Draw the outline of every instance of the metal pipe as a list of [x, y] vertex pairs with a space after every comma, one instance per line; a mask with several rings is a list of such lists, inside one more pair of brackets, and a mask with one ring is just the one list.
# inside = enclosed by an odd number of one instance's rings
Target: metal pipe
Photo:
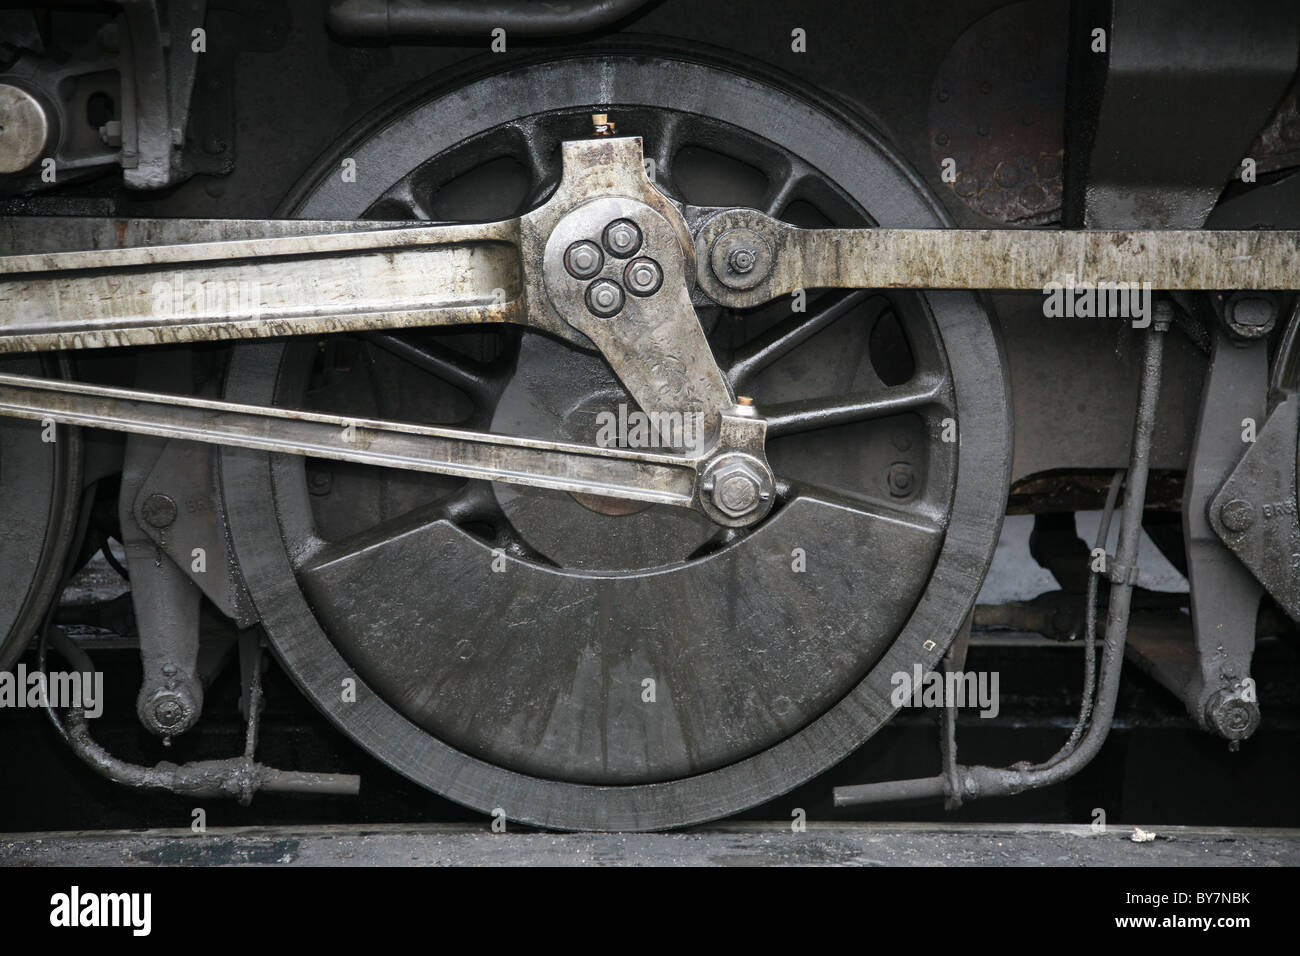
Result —
[[[74, 709], [66, 710], [62, 720], [47, 699], [45, 710], [54, 727], [79, 758], [99, 774], [112, 782], [141, 789], [158, 790], [204, 798], [235, 798], [246, 805], [257, 791], [347, 795], [355, 796], [359, 793], [360, 777], [356, 775], [284, 771], [261, 765], [247, 757], [193, 762], [179, 765], [163, 762], [151, 767], [127, 763], [112, 755], [92, 738], [84, 713]], [[94, 665], [84, 651], [62, 633], [47, 623], [40, 636], [38, 655], [40, 671], [46, 672], [46, 644], [52, 644], [72, 664], [86, 674], [95, 673]]]
[[1113, 719], [1121, 675], [1132, 591], [1136, 583], [1138, 554], [1162, 364], [1164, 331], [1169, 327], [1170, 305], [1163, 301], [1157, 307], [1156, 320], [1145, 334], [1143, 366], [1118, 544], [1110, 570], [1111, 585], [1100, 678], [1093, 719], [1076, 748], [1067, 745], [1045, 764], [1033, 765], [1024, 762], [1005, 768], [977, 766], [957, 768], [961, 794], [951, 794], [951, 785], [944, 776], [835, 788], [835, 806], [867, 805], [909, 799], [957, 796], [961, 799], [1009, 795], [1058, 783], [1074, 775], [1092, 760], [1106, 739]]
[[602, 0], [535, 2], [528, 0], [377, 0], [333, 0], [326, 13], [327, 25], [338, 35], [362, 38], [387, 38], [400, 36], [422, 38], [489, 36], [494, 29], [504, 29], [506, 34], [538, 38], [565, 36], [593, 32], [611, 26], [648, 4], [651, 0]]
[[[1074, 749], [1089, 725], [1093, 709], [1096, 676], [1095, 651], [1097, 622], [1096, 615], [1099, 586], [1099, 573], [1092, 570], [1090, 561], [1085, 610], [1085, 677], [1079, 716], [1067, 742], [1049, 763], [1069, 755]], [[1120, 488], [1126, 477], [1124, 471], [1118, 469], [1113, 476], [1100, 523], [1095, 548], [1104, 551], [1109, 537], [1109, 531]]]
[[120, 784], [143, 789], [158, 790], [204, 798], [235, 798], [246, 804], [257, 791], [355, 795], [359, 794], [360, 778], [356, 775], [282, 771], [261, 765], [246, 757], [194, 762], [179, 765], [163, 762], [151, 767], [131, 764], [114, 757], [92, 738], [86, 720], [80, 712], [68, 711], [65, 715], [67, 740], [76, 754], [103, 777]]

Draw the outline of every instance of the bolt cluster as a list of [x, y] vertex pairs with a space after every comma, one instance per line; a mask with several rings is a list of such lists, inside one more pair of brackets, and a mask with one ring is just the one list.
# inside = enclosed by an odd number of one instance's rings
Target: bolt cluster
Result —
[[[591, 313], [603, 319], [619, 314], [626, 300], [626, 293], [641, 297], [651, 296], [662, 286], [663, 273], [658, 261], [646, 256], [633, 257], [643, 246], [643, 234], [635, 222], [622, 218], [611, 221], [602, 232], [600, 242], [584, 239], [572, 243], [564, 253], [565, 269], [575, 278], [582, 280], [592, 279], [585, 292], [585, 303]], [[621, 275], [598, 277], [606, 265], [606, 254], [617, 259], [630, 259], [621, 271]]]

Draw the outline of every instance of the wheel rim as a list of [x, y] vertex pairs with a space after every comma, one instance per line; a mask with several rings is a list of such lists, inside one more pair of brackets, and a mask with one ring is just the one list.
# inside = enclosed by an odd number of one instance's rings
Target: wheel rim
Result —
[[[535, 530], [515, 542], [505, 575], [484, 574], [495, 542], [424, 514], [418, 528], [389, 538], [388, 562], [363, 568], [353, 539], [342, 556], [311, 544], [314, 530], [303, 461], [224, 449], [221, 469], [236, 551], [271, 640], [291, 673], [324, 710], [363, 746], [416, 781], [479, 810], [503, 809], [513, 819], [556, 828], [651, 829], [709, 820], [775, 796], [831, 765], [868, 737], [890, 716], [890, 674], [937, 661], [974, 599], [999, 527], [1009, 462], [1005, 393], [997, 344], [971, 295], [913, 298], [908, 322], [928, 324], [941, 344], [929, 351], [913, 336], [918, 372], [942, 364], [951, 386], [921, 420], [933, 437], [942, 413], [959, 410], [961, 442], [939, 450], [925, 492], [944, 501], [926, 541], [913, 540], [895, 559], [817, 572], [831, 599], [798, 603], [799, 617], [781, 620], [794, 551], [840, 553], [831, 528], [861, 553], [880, 543], [875, 534], [853, 529], [844, 501], [807, 493], [797, 475], [775, 516], [742, 540], [714, 540], [684, 566], [616, 573], [586, 567], [579, 575], [545, 566], [554, 546]], [[447, 589], [508, 617], [522, 594], [543, 593], [542, 585], [598, 584], [627, 606], [653, 609], [662, 598], [645, 596], [646, 582], [694, 572], [691, 594], [725, 595], [742, 576], [758, 574], [773, 602], [745, 609], [775, 616], [778, 631], [812, 621], [813, 638], [775, 669], [775, 681], [756, 680], [750, 636], [722, 650], [696, 639], [676, 648], [687, 663], [732, 692], [757, 685], [767, 733], [746, 736], [753, 712], [728, 725], [725, 705], [658, 707], [685, 728], [641, 722], [621, 736], [609, 726], [633, 711], [603, 703], [600, 745], [583, 751], [581, 725], [553, 734], [550, 751], [534, 726], [510, 732], [522, 688], [539, 674], [544, 647], [463, 646], [467, 638], [425, 656], [392, 568], [414, 569], [430, 553], [454, 552], [452, 564], [474, 569]], [[472, 94], [452, 94], [418, 105], [378, 135], [346, 147], [359, 165], [383, 162], [394, 175], [379, 193], [342, 200], [337, 189], [306, 190], [294, 212], [315, 217], [438, 214], [437, 202], [422, 206], [420, 178], [433, 181], [432, 167], [456, 163], [454, 140], [406, 160], [392, 130], [456, 129], [455, 111], [469, 102], [526, 104], [544, 89], [551, 100], [549, 132], [536, 119], [503, 134], [542, 153], [555, 130], [590, 107], [580, 75], [597, 75], [624, 132], [638, 123], [635, 107], [665, 93], [663, 60], [606, 57], [542, 64], [483, 80]], [[802, 121], [786, 95], [748, 79], [692, 63], [676, 63], [675, 129], [686, 115], [730, 123], [745, 109], [785, 118], [774, 145], [791, 155], [801, 128], [845, 141], [789, 175], [800, 187], [774, 191], [777, 212], [787, 211], [803, 189], [828, 195], [824, 169], [863, 144], [863, 135], [804, 103]], [[891, 226], [939, 224], [909, 175], [877, 145], [863, 157], [875, 178], [853, 190], [837, 183], [852, 212]], [[244, 401], [300, 401], [307, 382], [302, 346], [256, 345], [237, 349], [227, 394]], [[737, 387], [752, 388], [795, 445], [783, 456], [791, 464], [803, 456], [795, 429], [818, 423], [808, 408], [783, 399], [780, 381], [766, 386], [754, 356], [766, 350], [740, 344], [731, 368]], [[642, 675], [673, 672], [663, 661], [636, 660], [636, 639], [595, 655], [620, 670], [595, 682], [640, 691]], [[779, 345], [810, 323], [829, 330], [835, 321], [812, 309], [800, 322], [758, 315], [741, 337]], [[516, 432], [539, 426], [536, 395], [497, 407], [493, 428]], [[873, 594], [862, 611], [875, 628], [866, 638], [835, 625], [864, 601], [853, 590], [862, 581]], [[521, 185], [519, 202], [537, 201], [553, 175], [539, 159], [536, 173]], [[519, 492], [490, 496], [513, 526], [527, 525]], [[658, 147], [663, 186], [690, 194], [690, 184], [672, 182], [673, 151], [647, 137], [647, 146]], [[462, 522], [482, 491], [436, 503]], [[386, 639], [336, 641], [379, 616]], [[395, 683], [384, 657], [416, 662], [414, 680]], [[733, 330], [704, 315], [716, 348], [725, 348]], [[697, 633], [724, 630], [727, 619], [707, 616], [694, 622]], [[350, 675], [359, 681], [356, 703], [341, 700], [340, 683]], [[857, 293], [838, 304], [842, 312], [867, 306], [870, 295]], [[451, 691], [438, 677], [459, 667], [467, 673]], [[658, 739], [673, 738], [676, 754], [654, 756]], [[560, 347], [538, 337], [526, 337], [537, 351]], [[522, 495], [544, 511], [557, 501]], [[799, 681], [821, 669], [835, 679]], [[546, 362], [509, 363], [516, 373]], [[773, 465], [781, 472], [779, 441], [773, 443]], [[574, 514], [596, 512], [566, 499]], [[460, 666], [477, 655], [485, 669]], [[486, 386], [462, 379], [462, 391]], [[464, 417], [481, 424], [480, 408]]]
[[[56, 441], [45, 441], [46, 427], [40, 422], [6, 418], [0, 421], [0, 526], [11, 530], [0, 544], [0, 671], [9, 670], [37, 632], [55, 594], [76, 529], [81, 481], [81, 442], [79, 429], [59, 428]], [[30, 375], [67, 373], [56, 362], [27, 357], [7, 358], [2, 367], [5, 372]]]

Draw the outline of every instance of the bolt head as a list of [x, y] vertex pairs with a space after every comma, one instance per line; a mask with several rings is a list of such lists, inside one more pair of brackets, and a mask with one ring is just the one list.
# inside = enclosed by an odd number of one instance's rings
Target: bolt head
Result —
[[772, 269], [773, 256], [770, 244], [754, 230], [742, 226], [726, 230], [713, 241], [710, 253], [710, 263], [714, 274], [721, 283], [729, 288], [742, 291], [753, 288], [765, 280]]
[[749, 474], [731, 474], [717, 482], [714, 491], [714, 500], [719, 509], [734, 516], [739, 516], [752, 511], [759, 501], [760, 484], [756, 476]]
[[628, 291], [637, 296], [650, 296], [659, 290], [663, 280], [663, 274], [658, 262], [645, 256], [631, 260], [624, 271], [624, 278]]
[[606, 226], [602, 238], [605, 248], [610, 254], [620, 258], [629, 258], [640, 248], [642, 241], [641, 229], [633, 222], [627, 219], [617, 219]]
[[912, 467], [906, 463], [896, 463], [890, 467], [888, 475], [888, 486], [892, 496], [901, 498], [910, 495], [914, 489], [915, 479]]
[[1208, 700], [1206, 707], [1206, 722], [1221, 736], [1231, 741], [1245, 739], [1251, 736], [1258, 727], [1260, 720], [1260, 711], [1257, 703], [1245, 700], [1235, 694], [1219, 690]]
[[150, 526], [156, 529], [166, 528], [174, 522], [177, 516], [177, 507], [174, 501], [167, 495], [156, 493], [150, 495], [141, 506], [141, 515]]
[[757, 258], [755, 250], [746, 246], [739, 246], [732, 249], [728, 257], [728, 265], [735, 273], [744, 274], [751, 272], [756, 264]]
[[184, 717], [184, 709], [180, 701], [175, 696], [169, 696], [158, 702], [154, 709], [154, 716], [159, 726], [168, 728], [176, 726]]
[[1221, 521], [1228, 530], [1234, 532], [1242, 532], [1247, 530], [1253, 525], [1255, 518], [1253, 505], [1245, 499], [1233, 499], [1222, 506], [1220, 513]]
[[1225, 306], [1225, 313], [1234, 330], [1243, 335], [1254, 336], [1266, 333], [1272, 328], [1276, 319], [1277, 307], [1274, 301], [1263, 295], [1255, 294], [1241, 293], [1232, 297]]
[[703, 477], [702, 490], [714, 507], [729, 517], [740, 518], [752, 513], [771, 498], [771, 490], [764, 478], [750, 463], [742, 459], [728, 461], [724, 458], [720, 464], [708, 471]]
[[604, 257], [600, 247], [591, 241], [583, 240], [574, 243], [567, 248], [564, 258], [565, 267], [574, 278], [583, 279], [590, 278], [598, 274], [604, 265]]
[[589, 285], [586, 294], [586, 303], [589, 310], [598, 317], [607, 318], [617, 314], [624, 305], [624, 296], [622, 288], [616, 283], [608, 279], [599, 279]]

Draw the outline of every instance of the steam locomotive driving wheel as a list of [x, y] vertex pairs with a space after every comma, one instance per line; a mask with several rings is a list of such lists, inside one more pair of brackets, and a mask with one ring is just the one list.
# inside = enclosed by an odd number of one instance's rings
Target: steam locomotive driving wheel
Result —
[[[359, 745], [413, 780], [467, 806], [558, 829], [645, 830], [685, 825], [727, 815], [780, 795], [844, 758], [891, 717], [891, 674], [936, 664], [972, 606], [997, 539], [1008, 481], [1010, 427], [1002, 360], [988, 317], [970, 293], [804, 292], [744, 311], [697, 304], [698, 318], [728, 384], [768, 422], [767, 454], [776, 478], [775, 506], [764, 520], [738, 530], [668, 506], [223, 448], [220, 479], [237, 559], [273, 648], [308, 696]], [[619, 135], [641, 136], [651, 178], [673, 200], [693, 206], [750, 206], [800, 226], [940, 226], [943, 220], [921, 185], [872, 133], [847, 116], [733, 70], [678, 57], [622, 52], [535, 63], [408, 99], [340, 144], [300, 186], [285, 213], [315, 219], [495, 220], [540, 205], [560, 181], [560, 142], [592, 135], [592, 112], [607, 112]], [[476, 327], [238, 345], [230, 367], [226, 399], [595, 445], [612, 424], [623, 441], [638, 408], [602, 356], [536, 332]], [[355, 182], [337, 175], [343, 158], [355, 160]]]

